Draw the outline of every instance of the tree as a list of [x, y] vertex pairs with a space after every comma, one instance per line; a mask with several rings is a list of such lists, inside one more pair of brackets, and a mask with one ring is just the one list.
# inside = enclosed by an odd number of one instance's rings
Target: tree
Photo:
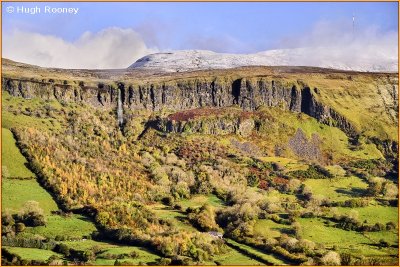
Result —
[[27, 201], [24, 205], [22, 209], [20, 211], [18, 215], [20, 221], [24, 223], [27, 226], [31, 226], [33, 227], [38, 226], [42, 226], [46, 224], [46, 221], [43, 210], [39, 207], [39, 203], [35, 201]]
[[95, 219], [97, 223], [103, 226], [106, 226], [109, 220], [110, 216], [108, 212], [99, 212], [96, 217], [96, 219]]

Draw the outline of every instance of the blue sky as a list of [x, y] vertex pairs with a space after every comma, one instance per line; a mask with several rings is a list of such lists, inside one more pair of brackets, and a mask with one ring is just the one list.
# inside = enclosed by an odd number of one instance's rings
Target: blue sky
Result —
[[[398, 31], [398, 2], [387, 3], [350, 2], [314, 3], [280, 3], [272, 2], [257, 3], [253, 2], [231, 3], [115, 3], [64, 3], [60, 2], [48, 3], [11, 3], [3, 2], [3, 38], [8, 38], [13, 32], [18, 31], [48, 35], [60, 38], [66, 42], [73, 43], [78, 41], [85, 32], [95, 33], [111, 27], [130, 29], [137, 33], [149, 50], [159, 51], [183, 49], [209, 49], [217, 52], [250, 53], [271, 49], [296, 46], [297, 40], [312, 33], [321, 23], [332, 30], [344, 33], [352, 32], [352, 13], [356, 15], [356, 30], [361, 32], [367, 29], [374, 29], [375, 33], [383, 34]], [[43, 10], [46, 5], [53, 7], [78, 7], [79, 11], [77, 15], [65, 14], [10, 14], [6, 12], [6, 7], [10, 6], [39, 7]]]

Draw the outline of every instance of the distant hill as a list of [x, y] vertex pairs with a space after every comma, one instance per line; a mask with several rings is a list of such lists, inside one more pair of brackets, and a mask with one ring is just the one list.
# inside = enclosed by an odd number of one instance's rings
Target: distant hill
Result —
[[338, 48], [330, 47], [314, 47], [312, 48], [303, 48], [272, 50], [251, 54], [234, 54], [216, 53], [211, 51], [201, 50], [187, 50], [175, 51], [168, 53], [159, 53], [148, 55], [138, 60], [128, 68], [133, 69], [137, 69], [156, 70], [168, 72], [178, 72], [194, 70], [224, 69], [247, 66], [309, 66], [327, 68], [342, 70], [349, 70], [367, 72], [397, 72], [398, 68], [397, 55], [388, 53], [381, 51], [377, 48], [376, 53], [365, 53], [361, 51], [342, 50]]

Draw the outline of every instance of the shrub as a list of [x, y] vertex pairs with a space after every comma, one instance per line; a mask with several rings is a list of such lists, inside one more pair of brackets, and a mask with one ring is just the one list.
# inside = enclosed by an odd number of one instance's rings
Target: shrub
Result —
[[391, 222], [386, 223], [386, 230], [389, 230], [396, 229], [396, 224], [394, 222], [390, 221]]
[[289, 172], [288, 175], [294, 178], [303, 179], [318, 179], [333, 178], [333, 177], [330, 172], [323, 167], [319, 165], [310, 165], [308, 169], [306, 170], [298, 170]]
[[389, 247], [389, 243], [383, 239], [380, 239], [379, 242], [379, 246], [382, 247]]
[[214, 207], [208, 204], [204, 204], [200, 209], [198, 213], [191, 213], [189, 214], [189, 218], [192, 222], [205, 231], [210, 231], [214, 230], [215, 231], [219, 229], [218, 225], [216, 223], [216, 217]]
[[321, 259], [321, 263], [324, 265], [339, 265], [341, 264], [341, 260], [340, 256], [337, 252], [331, 251], [330, 251], [324, 255]]
[[25, 229], [26, 228], [24, 223], [20, 222], [16, 224], [15, 227], [16, 232], [23, 232]]

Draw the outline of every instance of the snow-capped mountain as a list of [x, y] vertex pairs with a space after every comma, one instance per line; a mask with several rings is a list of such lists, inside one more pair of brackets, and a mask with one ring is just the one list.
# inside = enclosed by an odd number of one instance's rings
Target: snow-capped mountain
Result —
[[247, 66], [310, 66], [343, 70], [350, 70], [368, 72], [398, 72], [398, 57], [397, 53], [390, 54], [379, 50], [369, 46], [367, 51], [358, 51], [359, 49], [350, 47], [345, 50], [333, 47], [319, 47], [288, 49], [272, 50], [251, 54], [234, 54], [216, 53], [211, 51], [201, 50], [182, 50], [165, 53], [157, 53], [148, 55], [138, 60], [128, 68], [130, 69], [137, 69], [154, 70], [168, 72], [176, 72], [197, 70], [218, 69], [223, 69]]

